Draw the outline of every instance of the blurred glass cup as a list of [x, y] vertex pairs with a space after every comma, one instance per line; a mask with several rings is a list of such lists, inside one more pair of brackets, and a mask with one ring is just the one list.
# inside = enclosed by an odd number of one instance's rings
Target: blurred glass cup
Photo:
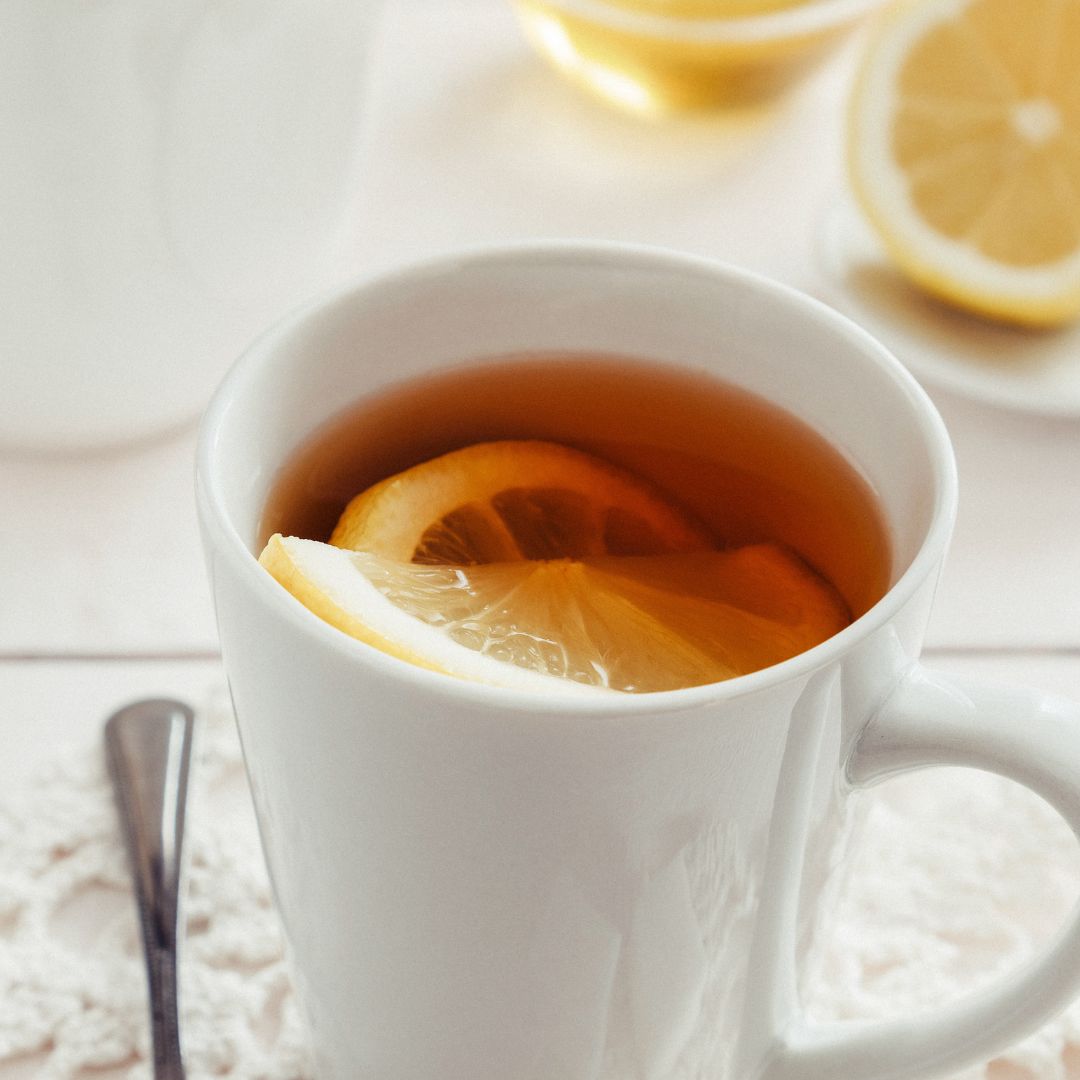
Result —
[[648, 115], [714, 107], [760, 105], [775, 98], [813, 69], [861, 18], [890, 0], [512, 0], [526, 32], [538, 51], [568, 78], [623, 109]]
[[378, 4], [373, 0], [118, 0], [89, 4], [66, 0], [7, 0], [0, 8], [0, 376], [0, 444], [59, 451], [132, 442], [194, 420], [233, 355], [271, 317], [339, 277], [349, 264], [365, 56]]

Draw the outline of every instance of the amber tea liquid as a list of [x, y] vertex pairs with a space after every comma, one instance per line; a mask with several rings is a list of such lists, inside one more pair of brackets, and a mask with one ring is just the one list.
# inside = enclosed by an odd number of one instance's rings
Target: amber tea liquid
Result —
[[558, 355], [471, 363], [388, 388], [345, 410], [318, 429], [283, 467], [273, 485], [264, 515], [261, 542], [275, 532], [326, 541], [347, 501], [376, 481], [448, 451], [482, 441], [509, 438], [537, 438], [561, 442], [598, 455], [652, 480], [706, 524], [722, 547], [772, 540], [789, 546], [839, 590], [856, 618], [881, 597], [890, 583], [890, 554], [886, 531], [874, 495], [867, 482], [843, 455], [801, 421], [759, 398], [710, 377], [627, 358]]

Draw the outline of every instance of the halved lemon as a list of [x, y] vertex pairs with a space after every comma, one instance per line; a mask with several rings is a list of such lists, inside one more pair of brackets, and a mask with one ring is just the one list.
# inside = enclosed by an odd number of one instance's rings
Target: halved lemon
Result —
[[416, 665], [476, 682], [554, 692], [594, 690], [657, 691], [719, 681], [777, 663], [821, 642], [847, 624], [850, 615], [838, 594], [794, 555], [775, 545], [658, 556], [516, 561], [467, 566], [419, 564], [306, 540], [273, 536], [259, 561], [305, 607], [346, 634]]
[[497, 441], [472, 445], [423, 463], [374, 485], [349, 502], [329, 541], [335, 546], [365, 551], [406, 562], [472, 564], [529, 559], [546, 559], [603, 555], [647, 555], [714, 548], [713, 538], [660, 490], [632, 474], [585, 452], [545, 441]]
[[929, 292], [966, 309], [999, 320], [1036, 326], [1057, 324], [1080, 314], [1080, 0], [917, 0], [898, 7], [885, 20], [865, 53], [851, 100], [848, 145], [849, 172], [856, 197], [899, 267]]

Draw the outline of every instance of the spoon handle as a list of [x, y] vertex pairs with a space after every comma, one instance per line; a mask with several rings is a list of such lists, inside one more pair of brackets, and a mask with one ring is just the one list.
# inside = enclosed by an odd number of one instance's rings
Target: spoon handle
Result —
[[131, 704], [115, 713], [107, 722], [105, 730], [106, 753], [135, 886], [147, 968], [155, 1080], [184, 1080], [177, 1003], [177, 953], [179, 892], [186, 797], [194, 723], [193, 710], [178, 701], [148, 700]]

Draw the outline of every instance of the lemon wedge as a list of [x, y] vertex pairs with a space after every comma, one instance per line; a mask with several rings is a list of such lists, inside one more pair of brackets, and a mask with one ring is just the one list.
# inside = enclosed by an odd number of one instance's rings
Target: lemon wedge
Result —
[[274, 535], [259, 558], [262, 565], [305, 607], [346, 634], [410, 663], [474, 682], [545, 691], [658, 691], [719, 681], [777, 663], [819, 643], [848, 624], [849, 614], [838, 594], [795, 556], [775, 545], [655, 556], [513, 561], [468, 566], [408, 563], [366, 551], [350, 551], [320, 542]]
[[524, 559], [546, 559], [600, 555], [647, 555], [714, 548], [710, 534], [656, 488], [634, 475], [585, 452], [550, 442], [510, 440], [475, 444], [418, 465], [372, 486], [349, 502], [329, 540], [335, 546], [370, 552], [401, 561], [466, 565]]
[[915, 282], [939, 298], [992, 319], [1030, 326], [1054, 326], [1080, 313], [1080, 0], [917, 0], [891, 11], [865, 53], [852, 95], [848, 131], [848, 168], [856, 197], [898, 266]]

